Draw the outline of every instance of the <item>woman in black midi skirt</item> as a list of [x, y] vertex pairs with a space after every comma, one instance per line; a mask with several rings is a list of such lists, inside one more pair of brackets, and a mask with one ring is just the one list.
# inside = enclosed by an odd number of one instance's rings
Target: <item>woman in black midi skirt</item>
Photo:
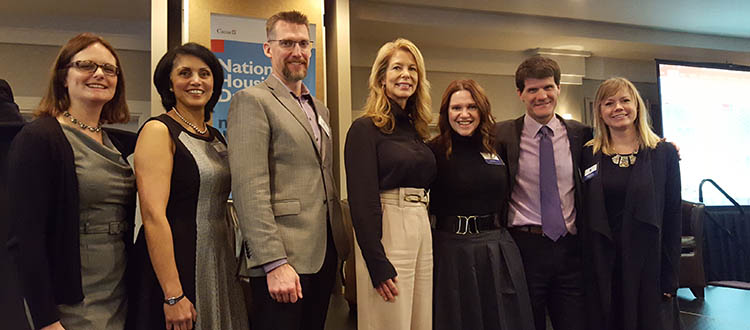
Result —
[[435, 218], [435, 228], [433, 232], [434, 276], [434, 329], [472, 329], [531, 330], [533, 326], [530, 302], [519, 250], [509, 233], [500, 221], [509, 197], [508, 171], [501, 152], [493, 146], [492, 130], [494, 123], [489, 102], [482, 88], [474, 80], [457, 80], [450, 83], [442, 98], [439, 121], [440, 134], [429, 143], [437, 161], [438, 175], [430, 190], [430, 212]]

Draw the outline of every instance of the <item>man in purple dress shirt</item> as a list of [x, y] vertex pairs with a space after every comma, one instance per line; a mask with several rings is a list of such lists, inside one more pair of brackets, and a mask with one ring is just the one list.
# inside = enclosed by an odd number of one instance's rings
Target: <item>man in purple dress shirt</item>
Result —
[[555, 330], [585, 330], [583, 277], [581, 256], [582, 252], [576, 223], [577, 213], [580, 209], [582, 181], [578, 168], [582, 147], [592, 136], [592, 129], [574, 120], [566, 120], [554, 113], [560, 92], [560, 69], [555, 61], [546, 57], [536, 56], [523, 61], [517, 69], [515, 76], [518, 95], [526, 107], [525, 115], [513, 120], [505, 121], [497, 124], [495, 133], [501, 150], [505, 150], [511, 178], [511, 194], [507, 216], [507, 223], [522, 255], [537, 330], [546, 330], [545, 311], [549, 311], [549, 317]]

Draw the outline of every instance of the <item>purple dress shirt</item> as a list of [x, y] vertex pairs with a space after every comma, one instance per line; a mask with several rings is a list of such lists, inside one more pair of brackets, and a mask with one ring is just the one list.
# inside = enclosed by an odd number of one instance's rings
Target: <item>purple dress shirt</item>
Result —
[[[524, 118], [524, 125], [522, 130], [519, 149], [518, 172], [515, 178], [516, 182], [511, 193], [508, 215], [511, 226], [542, 226], [541, 213], [539, 175], [539, 146], [540, 138], [537, 134], [542, 125], [526, 114]], [[557, 179], [562, 211], [568, 233], [576, 234], [575, 219], [576, 213], [575, 208], [574, 177], [572, 157], [566, 128], [558, 117], [554, 116], [546, 125], [553, 131], [552, 141], [554, 152]]]

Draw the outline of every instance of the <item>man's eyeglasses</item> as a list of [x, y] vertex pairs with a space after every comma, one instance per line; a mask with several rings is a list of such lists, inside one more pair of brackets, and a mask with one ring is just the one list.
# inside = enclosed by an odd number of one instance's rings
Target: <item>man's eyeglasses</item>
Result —
[[308, 40], [301, 40], [299, 41], [284, 39], [280, 40], [268, 40], [268, 42], [278, 42], [279, 46], [285, 49], [290, 49], [294, 48], [295, 44], [298, 44], [299, 46], [302, 50], [306, 50], [312, 46], [313, 42], [314, 41]]
[[99, 68], [101, 68], [104, 74], [110, 76], [115, 76], [119, 73], [119, 69], [117, 66], [107, 63], [103, 64], [99, 64], [92, 61], [86, 60], [79, 60], [81, 61], [76, 61], [69, 64], [68, 67], [74, 67], [82, 71], [90, 73], [94, 73]]

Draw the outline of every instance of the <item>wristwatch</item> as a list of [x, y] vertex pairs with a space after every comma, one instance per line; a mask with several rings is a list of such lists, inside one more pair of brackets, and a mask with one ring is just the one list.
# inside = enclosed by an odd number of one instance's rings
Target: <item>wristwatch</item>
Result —
[[185, 297], [184, 293], [179, 296], [175, 297], [170, 297], [164, 300], [164, 303], [171, 306], [176, 304], [178, 302]]

